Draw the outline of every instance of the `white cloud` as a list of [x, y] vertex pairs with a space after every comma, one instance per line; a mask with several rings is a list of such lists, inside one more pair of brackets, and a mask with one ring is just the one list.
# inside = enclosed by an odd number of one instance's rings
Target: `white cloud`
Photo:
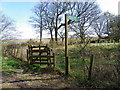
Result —
[[[19, 38], [24, 39], [37, 38], [39, 38], [39, 32], [37, 35], [34, 28], [28, 23], [17, 23], [16, 26], [17, 31], [18, 31], [19, 33], [20, 31], [22, 36]], [[50, 38], [50, 34], [49, 36], [47, 31], [43, 31], [43, 33], [42, 37], [45, 38]]]
[[101, 9], [104, 11], [109, 11], [109, 12], [117, 15], [118, 13], [118, 4], [119, 0], [97, 0], [98, 4], [99, 4]]
[[27, 23], [17, 23], [16, 26], [17, 31], [21, 32], [22, 34], [21, 38], [23, 39], [36, 38], [34, 29], [33, 29], [31, 25]]

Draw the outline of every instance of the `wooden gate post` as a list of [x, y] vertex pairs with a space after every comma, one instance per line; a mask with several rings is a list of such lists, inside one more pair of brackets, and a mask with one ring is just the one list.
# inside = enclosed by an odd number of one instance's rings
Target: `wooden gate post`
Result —
[[65, 75], [68, 76], [69, 75], [70, 67], [69, 68], [70, 65], [68, 57], [68, 23], [67, 19], [68, 17], [66, 13], [65, 15]]
[[55, 53], [53, 53], [53, 68], [55, 68], [56, 64]]
[[27, 61], [29, 64], [29, 56], [28, 49], [26, 49], [27, 55]]

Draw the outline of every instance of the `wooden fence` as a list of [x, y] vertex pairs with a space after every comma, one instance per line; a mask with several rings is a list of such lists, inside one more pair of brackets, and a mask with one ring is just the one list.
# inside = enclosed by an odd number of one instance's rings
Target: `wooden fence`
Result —
[[9, 57], [13, 57], [21, 60], [26, 62], [27, 61], [27, 57], [25, 56], [27, 56], [26, 52], [27, 46], [24, 45], [24, 46], [16, 44], [6, 44], [2, 46], [2, 54]]

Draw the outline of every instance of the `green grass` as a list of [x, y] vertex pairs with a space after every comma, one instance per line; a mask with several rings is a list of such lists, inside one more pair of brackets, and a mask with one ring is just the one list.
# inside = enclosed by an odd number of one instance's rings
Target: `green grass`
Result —
[[120, 43], [92, 43], [87, 46], [89, 47], [94, 47], [101, 48], [99, 47], [106, 48], [110, 49], [118, 47], [119, 44], [120, 46]]
[[[70, 69], [71, 67], [70, 74], [71, 76], [75, 76], [77, 78], [83, 78], [83, 70], [86, 64], [89, 64], [90, 60], [90, 58], [85, 58], [84, 60], [81, 58], [69, 58], [70, 64]], [[64, 55], [58, 55], [57, 57], [56, 55], [57, 65], [57, 69], [58, 67], [61, 71], [65, 71], [65, 60]]]
[[14, 70], [22, 68], [21, 67], [21, 61], [10, 57], [0, 56], [2, 59], [0, 62], [0, 67], [2, 67], [2, 72], [4, 72], [6, 74], [11, 74], [15, 71]]
[[[114, 66], [112, 64], [116, 61], [116, 57], [119, 52], [118, 51], [119, 48], [117, 47], [120, 47], [120, 44], [118, 43], [90, 43], [85, 49], [85, 54], [81, 55], [80, 50], [81, 49], [80, 45], [68, 45], [68, 54], [70, 62], [70, 69], [71, 67], [70, 75], [77, 79], [81, 82], [85, 83], [86, 85], [88, 84], [92, 86], [96, 86], [100, 84], [99, 83], [97, 84], [96, 82], [100, 81], [102, 86], [104, 86], [104, 82], [105, 80], [110, 81], [111, 79], [111, 82], [117, 82], [113, 79], [115, 78], [116, 80], [115, 76], [114, 76], [110, 78], [113, 74], [114, 73], [113, 70], [115, 70]], [[60, 70], [64, 72], [65, 70], [65, 62], [64, 47], [62, 46], [58, 46], [55, 50], [56, 65], [56, 67]], [[3, 62], [0, 62], [1, 63], [3, 63], [3, 70], [13, 69], [20, 68], [18, 67], [20, 63], [17, 63], [20, 61], [12, 58], [6, 58], [6, 60], [4, 56], [4, 58]], [[94, 77], [92, 77], [92, 81], [93, 79], [94, 81], [86, 83], [86, 79], [88, 74], [88, 70], [90, 62], [90, 56], [92, 53], [95, 57], [94, 58], [94, 63], [93, 65], [94, 71], [93, 73]], [[30, 69], [32, 71], [39, 69], [40, 67], [44, 67], [44, 65], [39, 65], [38, 64], [34, 65], [34, 67], [30, 66], [33, 68], [31, 69], [28, 66], [27, 68]], [[108, 67], [107, 64], [111, 64], [112, 65]], [[10, 73], [10, 71], [8, 71], [6, 72]], [[81, 58], [84, 57], [84, 60]], [[105, 84], [107, 85], [106, 81]], [[25, 68], [26, 70], [26, 66]], [[106, 76], [107, 75], [109, 76]], [[107, 77], [104, 77], [105, 76]]]
[[[70, 70], [69, 74], [80, 82], [82, 82], [86, 85], [94, 86], [94, 85], [99, 87], [99, 83], [96, 82], [100, 82], [100, 86], [103, 86], [104, 88], [104, 83], [103, 83], [105, 80], [113, 82], [118, 82], [114, 80], [116, 79], [117, 80], [115, 76], [113, 76], [113, 70], [115, 70], [114, 66], [112, 65], [114, 65], [116, 60], [117, 60], [117, 55], [119, 54], [119, 50], [118, 52], [120, 45], [120, 43], [101, 43], [97, 44], [99, 43], [92, 44], [94, 43], [90, 43], [85, 49], [85, 55], [84, 53], [82, 57], [81, 57], [80, 51], [79, 53], [81, 47], [78, 46], [80, 45], [68, 45], [68, 54], [70, 62]], [[57, 48], [56, 53], [59, 53], [57, 54], [56, 55], [57, 68], [58, 68], [64, 72], [65, 70], [65, 60], [64, 49], [62, 46], [61, 48]], [[94, 81], [86, 81], [88, 76], [88, 72], [90, 63], [90, 57], [92, 53], [94, 56], [93, 68], [93, 72], [92, 79]], [[105, 76], [111, 72], [112, 77], [109, 77], [109, 74], [107, 77], [103, 77]], [[107, 86], [107, 82], [106, 81], [106, 85], [105, 88]], [[100, 68], [100, 72], [96, 70], [99, 70]], [[84, 57], [84, 61], [82, 58], [83, 57]], [[72, 78], [71, 82], [73, 80]], [[85, 83], [88, 82], [87, 84]], [[112, 85], [111, 83], [110, 85]]]

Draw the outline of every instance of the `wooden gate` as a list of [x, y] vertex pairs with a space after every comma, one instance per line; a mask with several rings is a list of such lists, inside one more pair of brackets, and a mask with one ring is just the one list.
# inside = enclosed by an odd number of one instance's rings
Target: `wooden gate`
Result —
[[52, 50], [53, 49], [50, 49], [47, 45], [45, 46], [39, 46], [41, 45], [36, 46], [32, 45], [28, 45], [27, 53], [27, 57], [29, 64], [38, 64], [42, 65], [43, 64], [48, 64], [46, 65], [55, 67], [55, 56]]

